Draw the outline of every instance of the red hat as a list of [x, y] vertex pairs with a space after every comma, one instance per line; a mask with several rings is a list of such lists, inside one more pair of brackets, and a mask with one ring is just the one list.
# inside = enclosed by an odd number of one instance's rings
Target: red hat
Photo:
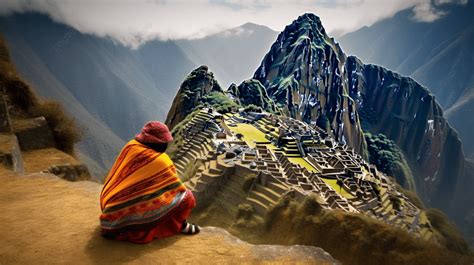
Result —
[[135, 138], [138, 141], [142, 143], [167, 143], [172, 141], [173, 139], [171, 133], [166, 125], [158, 121], [151, 121], [147, 123], [146, 123], [139, 134], [136, 135]]

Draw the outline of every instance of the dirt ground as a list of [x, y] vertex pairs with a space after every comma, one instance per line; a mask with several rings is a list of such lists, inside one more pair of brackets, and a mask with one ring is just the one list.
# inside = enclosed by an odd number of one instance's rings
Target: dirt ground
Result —
[[221, 228], [205, 227], [199, 235], [191, 236], [181, 235], [161, 240], [157, 240], [147, 245], [138, 245], [104, 239], [99, 234], [98, 218], [100, 211], [98, 200], [101, 185], [88, 181], [72, 183], [62, 180], [52, 175], [40, 174], [21, 176], [0, 172], [0, 264], [114, 264], [209, 263], [287, 263], [332, 264], [337, 262], [320, 248], [304, 246], [294, 246], [290, 247], [266, 245], [251, 245], [234, 237]]

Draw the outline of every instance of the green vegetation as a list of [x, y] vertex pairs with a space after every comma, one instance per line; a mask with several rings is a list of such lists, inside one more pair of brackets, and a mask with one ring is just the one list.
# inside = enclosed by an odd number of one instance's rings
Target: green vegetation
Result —
[[305, 168], [310, 172], [317, 172], [317, 170], [303, 158], [301, 157], [288, 157], [288, 160], [293, 163], [302, 166], [304, 168]]
[[336, 179], [331, 179], [321, 178], [322, 180], [338, 193], [348, 199], [354, 198], [354, 196], [353, 195], [349, 193], [344, 189], [340, 186], [338, 184]]
[[182, 146], [183, 142], [183, 131], [184, 127], [194, 116], [198, 114], [200, 110], [196, 109], [185, 117], [182, 121], [175, 125], [171, 131], [171, 132], [173, 136], [173, 141], [168, 147], [166, 152], [170, 157], [173, 160], [174, 156], [179, 150]]
[[[243, 135], [243, 139], [249, 146], [253, 148], [256, 146], [256, 142], [269, 142], [269, 140], [265, 138], [265, 134], [261, 131], [256, 128], [252, 125], [251, 124], [239, 123], [234, 127], [230, 127], [230, 128], [235, 134], [239, 133]], [[267, 146], [271, 149], [275, 149], [275, 148], [271, 143]]]
[[472, 263], [474, 259], [471, 255], [464, 252], [450, 249], [412, 236], [406, 231], [371, 218], [361, 214], [347, 213], [336, 210], [326, 211], [321, 209], [316, 195], [312, 195], [305, 198], [303, 202], [299, 203], [287, 196], [281, 199], [277, 205], [271, 210], [265, 220], [265, 228], [260, 240], [266, 243], [290, 245], [301, 244], [321, 247], [344, 264], [468, 264]]
[[397, 182], [401, 185], [415, 191], [415, 185], [412, 174], [402, 152], [398, 147], [395, 142], [389, 139], [383, 133], [373, 134], [366, 132], [364, 134], [368, 147], [369, 157], [370, 163], [376, 165], [377, 169], [390, 176], [394, 176]]
[[252, 112], [261, 113], [263, 112], [262, 108], [252, 104], [249, 105], [244, 108], [245, 113], [246, 112]]
[[425, 209], [425, 206], [421, 200], [416, 194], [416, 193], [410, 190], [408, 190], [404, 188], [400, 185], [392, 178], [390, 176], [391, 181], [394, 183], [395, 183], [397, 191], [398, 191], [407, 197], [411, 203], [412, 203], [416, 206], [421, 209]]
[[36, 105], [32, 112], [36, 116], [44, 116], [47, 121], [49, 126], [53, 133], [58, 149], [70, 154], [74, 153], [74, 143], [78, 142], [81, 138], [82, 134], [81, 130], [76, 126], [74, 120], [70, 117], [66, 115], [61, 104], [57, 102], [53, 101], [44, 101]]
[[450, 222], [445, 214], [441, 211], [437, 209], [432, 208], [426, 210], [426, 214], [431, 224], [438, 234], [438, 238], [440, 239], [440, 243], [445, 246], [449, 250], [468, 255], [470, 252], [469, 246], [463, 238], [459, 231], [456, 229], [455, 225]]
[[212, 92], [207, 95], [206, 95], [202, 98], [202, 102], [205, 106], [209, 106], [215, 108], [216, 111], [223, 114], [226, 113], [231, 112], [232, 108], [238, 108], [239, 106], [222, 92]]
[[80, 140], [81, 134], [73, 119], [66, 115], [62, 107], [59, 103], [52, 101], [40, 100], [31, 87], [20, 78], [11, 62], [5, 42], [0, 36], [0, 87], [4, 87], [7, 95], [13, 108], [10, 112], [12, 119], [30, 117], [44, 116], [52, 132], [56, 142], [57, 148], [72, 155], [74, 151], [74, 144]]
[[458, 230], [455, 224], [451, 223], [446, 215], [441, 211], [437, 209], [432, 208], [426, 209], [424, 205], [420, 199], [413, 191], [407, 190], [400, 186], [401, 185], [396, 184], [397, 190], [406, 196], [409, 200], [411, 202], [421, 209], [425, 211], [426, 215], [422, 214], [422, 218], [428, 219], [434, 229], [434, 233], [440, 244], [444, 245], [447, 249], [464, 254], [470, 254], [469, 246], [464, 239]]

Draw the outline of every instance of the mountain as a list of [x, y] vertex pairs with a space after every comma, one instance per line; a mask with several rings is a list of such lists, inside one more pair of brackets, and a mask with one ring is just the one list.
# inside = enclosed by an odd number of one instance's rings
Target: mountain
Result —
[[202, 99], [211, 93], [219, 93], [223, 94], [223, 90], [215, 79], [213, 73], [208, 71], [208, 66], [201, 66], [190, 73], [180, 87], [179, 91], [178, 91], [169, 111], [166, 119], [166, 123], [171, 130], [174, 127], [195, 109], [199, 104], [203, 102]]
[[310, 124], [317, 124], [328, 132], [334, 135], [336, 139], [351, 146], [366, 157], [366, 147], [354, 101], [349, 96], [349, 87], [345, 80], [347, 76], [345, 72], [345, 58], [339, 46], [332, 38], [328, 37], [318, 17], [307, 14], [300, 17], [281, 32], [254, 75], [254, 79], [258, 80], [266, 87], [268, 94], [288, 116], [299, 119]]
[[0, 85], [1, 89], [0, 94], [0, 175], [11, 173], [21, 174], [50, 173], [69, 181], [90, 180], [91, 176], [87, 167], [76, 159], [74, 145], [79, 139], [80, 135], [74, 121], [64, 112], [64, 108], [60, 103], [50, 100], [45, 101], [39, 98], [31, 88], [18, 74], [12, 63], [10, 55], [4, 39], [0, 35]]
[[418, 22], [413, 19], [414, 13], [412, 9], [403, 10], [391, 18], [386, 19], [369, 26], [345, 35], [338, 39], [348, 54], [354, 54], [366, 62], [378, 64], [413, 78], [430, 89], [445, 111], [447, 119], [458, 130], [467, 157], [474, 158], [474, 140], [470, 134], [470, 128], [474, 125], [467, 110], [472, 110], [474, 106], [470, 96], [474, 87], [474, 50], [472, 44], [474, 40], [474, 21], [471, 16], [474, 11], [474, 1], [468, 1], [465, 5], [441, 4], [435, 7], [445, 15], [432, 22]]
[[[199, 202], [190, 220], [200, 224], [220, 227], [244, 240], [257, 244], [301, 244], [321, 247], [345, 264], [424, 264], [467, 263], [472, 260], [467, 243], [440, 210], [424, 208], [415, 195], [402, 188], [392, 179], [378, 171], [374, 165], [370, 165], [354, 150], [330, 136], [322, 129], [292, 118], [284, 110], [272, 108], [276, 105], [259, 81], [254, 79], [244, 81], [239, 85], [233, 85], [226, 91], [222, 91], [213, 74], [207, 66], [200, 66], [189, 74], [182, 84], [169, 111], [167, 121], [172, 130], [174, 140], [167, 151], [175, 164], [177, 172]], [[297, 23], [303, 26], [308, 18], [315, 22], [314, 15], [306, 15], [299, 18]]]
[[[285, 111], [286, 115], [320, 127], [339, 141], [345, 142], [365, 157], [369, 157], [365, 150], [364, 132], [385, 135], [398, 146], [411, 169], [413, 176], [407, 175], [402, 183], [415, 183], [414, 189], [424, 202], [433, 207], [441, 208], [447, 212], [461, 224], [466, 213], [472, 212], [472, 203], [467, 205], [460, 203], [474, 200], [468, 190], [474, 182], [471, 173], [467, 170], [462, 145], [455, 131], [444, 118], [442, 109], [431, 92], [411, 78], [403, 76], [379, 66], [364, 64], [354, 56], [347, 56], [333, 39], [328, 37], [318, 17], [312, 14], [305, 14], [297, 19], [280, 34], [254, 75], [265, 87], [269, 96]], [[395, 154], [388, 154], [389, 159]]]
[[239, 80], [243, 76], [248, 77], [276, 33], [265, 27], [252, 24], [248, 24], [213, 35], [203, 39], [172, 41], [150, 40], [134, 50], [110, 39], [82, 33], [68, 26], [54, 22], [47, 16], [35, 13], [24, 13], [0, 17], [0, 31], [8, 42], [13, 61], [20, 74], [31, 84], [41, 96], [58, 100], [67, 106], [67, 110], [76, 120], [84, 134], [83, 141], [78, 144], [78, 154], [87, 163], [96, 179], [100, 180], [104, 177], [124, 143], [138, 132], [146, 121], [153, 120], [164, 120], [168, 109], [181, 81], [190, 70], [205, 62], [223, 69], [220, 73], [224, 81]]
[[125, 141], [131, 138], [147, 121], [155, 119], [164, 119], [166, 110], [169, 106], [169, 100], [178, 82], [193, 65], [173, 42], [154, 41], [144, 46], [139, 52], [109, 40], [81, 33], [64, 25], [54, 22], [46, 16], [35, 14], [11, 15], [0, 19], [0, 27], [9, 45], [13, 60], [20, 73], [33, 85], [41, 96], [54, 98], [61, 101], [84, 129], [85, 139], [79, 146], [79, 151], [95, 163], [97, 178], [101, 180]]
[[238, 27], [226, 30], [200, 39], [184, 40], [180, 40], [176, 41], [177, 44], [192, 61], [200, 65], [205, 65], [214, 70], [215, 77], [224, 87], [228, 87], [232, 83], [238, 83], [251, 77], [254, 69], [258, 66], [262, 57], [268, 50], [275, 39], [278, 33], [265, 26], [250, 23], [246, 23]]

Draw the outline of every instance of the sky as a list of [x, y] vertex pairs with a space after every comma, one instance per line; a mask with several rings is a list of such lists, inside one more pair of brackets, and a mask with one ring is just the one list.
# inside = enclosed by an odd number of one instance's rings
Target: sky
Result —
[[436, 8], [439, 4], [449, 3], [464, 4], [469, 0], [257, 0], [253, 1], [243, 0], [88, 0], [0, 0], [0, 15], [33, 11], [40, 12], [48, 15], [55, 21], [66, 24], [84, 33], [90, 33], [103, 37], [107, 36], [132, 47], [136, 47], [146, 41], [154, 38], [165, 39], [200, 38], [227, 29], [237, 27], [248, 22], [264, 25], [276, 31], [281, 31], [301, 14], [309, 12], [318, 15], [327, 31], [337, 36], [372, 24], [382, 19], [393, 16], [396, 12], [408, 8], [413, 8], [414, 12], [413, 20], [429, 23], [438, 19], [446, 14]]

